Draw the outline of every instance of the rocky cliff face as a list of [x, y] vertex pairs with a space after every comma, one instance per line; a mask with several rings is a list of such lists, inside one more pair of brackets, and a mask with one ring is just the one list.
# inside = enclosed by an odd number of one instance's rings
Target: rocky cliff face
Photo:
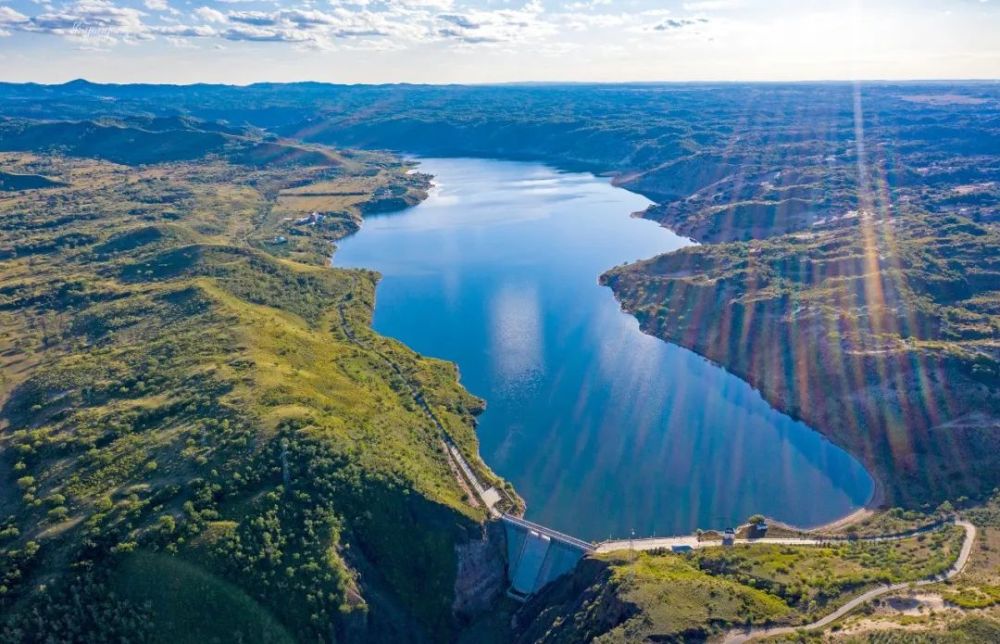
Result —
[[624, 600], [608, 563], [597, 559], [586, 558], [579, 563], [573, 573], [549, 585], [522, 607], [513, 618], [514, 641], [524, 644], [543, 642], [578, 642], [591, 641], [623, 623], [638, 612], [638, 607]]
[[455, 580], [453, 610], [458, 618], [466, 620], [472, 618], [494, 606], [496, 601], [504, 591], [506, 584], [505, 534], [503, 526], [500, 522], [495, 521], [484, 524], [480, 539], [474, 539], [464, 544], [456, 545], [457, 571]]

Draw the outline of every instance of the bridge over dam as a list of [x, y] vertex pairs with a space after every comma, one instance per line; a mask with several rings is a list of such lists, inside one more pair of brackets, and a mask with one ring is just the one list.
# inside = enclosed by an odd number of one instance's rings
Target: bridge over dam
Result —
[[[665, 537], [641, 537], [592, 543], [508, 513], [502, 512], [496, 507], [504, 495], [494, 487], [486, 487], [474, 480], [473, 488], [493, 519], [502, 522], [504, 529], [508, 596], [519, 601], [524, 601], [550, 583], [571, 572], [582, 558], [588, 555], [624, 550], [639, 551], [664, 551], [685, 552], [696, 549], [764, 544], [798, 546], [827, 546], [840, 542], [875, 542], [894, 541], [933, 532], [954, 524], [966, 525], [954, 516], [943, 517], [924, 525], [900, 532], [884, 534], [860, 536], [801, 533], [795, 536], [773, 537], [732, 537], [727, 540], [702, 540], [696, 535]], [[464, 475], [474, 476], [472, 468], [460, 467]], [[460, 458], [460, 451], [452, 445], [452, 456]], [[967, 546], [972, 538], [967, 537]]]
[[742, 537], [729, 540], [699, 540], [698, 535], [635, 538], [591, 543], [509, 514], [499, 514], [505, 528], [509, 583], [508, 596], [523, 601], [549, 583], [572, 571], [580, 559], [587, 555], [625, 550], [636, 551], [663, 551], [686, 552], [697, 549], [765, 544], [795, 546], [828, 546], [841, 543], [897, 541], [937, 531], [956, 524], [965, 527], [967, 534], [975, 532], [970, 525], [954, 516], [941, 518], [924, 525], [899, 532], [861, 536], [818, 534], [811, 536], [768, 537], [764, 536], [752, 538]]
[[420, 396], [415, 396], [441, 430], [446, 453], [456, 467], [456, 474], [465, 480], [492, 520], [503, 522], [507, 564], [508, 596], [523, 601], [551, 582], [570, 572], [583, 556], [620, 550], [685, 552], [693, 549], [760, 544], [803, 546], [823, 546], [840, 541], [893, 541], [931, 532], [957, 523], [965, 527], [967, 535], [963, 553], [970, 547], [975, 535], [974, 528], [953, 516], [945, 517], [923, 526], [903, 532], [860, 537], [825, 535], [785, 537], [731, 538], [724, 541], [702, 541], [695, 535], [637, 538], [591, 543], [502, 511], [497, 507], [511, 502], [505, 491], [482, 482], [461, 451]]
[[[424, 397], [419, 384], [409, 379], [404, 369], [369, 344], [351, 327], [341, 302], [340, 310], [345, 336], [353, 343], [374, 351], [406, 384], [414, 400], [440, 432], [440, 440], [460, 482], [485, 509], [490, 519], [501, 521], [504, 526], [508, 595], [519, 600], [526, 599], [549, 583], [570, 572], [585, 555], [623, 550], [672, 550], [682, 552], [698, 548], [763, 543], [791, 545], [825, 545], [846, 537], [828, 535], [811, 538], [785, 538], [731, 539], [726, 542], [700, 540], [694, 535], [667, 537], [655, 537], [590, 543], [502, 511], [501, 507], [511, 508], [516, 505], [505, 490], [483, 482]], [[953, 516], [907, 532], [859, 538], [868, 541], [884, 541], [905, 538], [957, 523], [963, 525], [967, 534], [959, 567], [963, 566], [976, 533], [972, 525], [959, 521]]]

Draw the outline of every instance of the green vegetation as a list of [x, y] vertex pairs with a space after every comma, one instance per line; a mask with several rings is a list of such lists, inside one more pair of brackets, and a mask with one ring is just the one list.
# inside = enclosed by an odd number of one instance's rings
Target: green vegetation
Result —
[[[376, 274], [327, 268], [330, 243], [357, 228], [363, 216], [421, 200], [428, 181], [388, 154], [331, 150], [322, 143], [347, 143], [432, 154], [527, 158], [603, 173], [659, 202], [644, 215], [709, 244], [615, 269], [603, 278], [647, 332], [693, 349], [750, 381], [771, 403], [811, 424], [863, 460], [880, 480], [880, 501], [905, 508], [874, 515], [851, 529], [857, 534], [899, 531], [925, 522], [944, 500], [981, 499], [999, 485], [1000, 337], [997, 86], [864, 84], [566, 87], [333, 87], [316, 84], [177, 87], [76, 85], [65, 88], [2, 84], [0, 104], [0, 476], [0, 640], [121, 641], [205, 641], [230, 631], [272, 641], [448, 639], [455, 635], [455, 546], [480, 537], [483, 514], [454, 475], [423, 399], [484, 478], [501, 485], [477, 458], [472, 419], [483, 405], [458, 386], [453, 366], [423, 357], [369, 330]], [[914, 578], [945, 567], [955, 553], [955, 535], [944, 531], [894, 544], [851, 544], [813, 550], [764, 547], [590, 560], [517, 612], [512, 633], [500, 618], [483, 628], [526, 641], [695, 639], [747, 622], [799, 623], [876, 582]], [[995, 612], [1000, 562], [996, 502], [968, 511], [982, 534], [966, 573], [937, 589], [952, 604]], [[920, 632], [931, 643], [997, 640], [993, 619], [958, 620], [949, 631]], [[940, 92], [975, 98], [972, 106], [911, 99]], [[915, 632], [863, 634], [858, 641], [908, 641]]]
[[830, 611], [843, 599], [871, 586], [923, 579], [943, 572], [951, 566], [960, 551], [964, 533], [960, 527], [950, 528], [903, 540], [884, 542], [852, 542], [829, 547], [797, 547], [759, 544], [749, 547], [696, 550], [691, 557], [700, 569], [767, 592], [781, 599], [804, 616], [815, 619]]
[[848, 225], [749, 242], [738, 242], [694, 247], [610, 271], [603, 277], [646, 331], [694, 349], [747, 379], [782, 409], [807, 421], [864, 460], [880, 481], [885, 501], [930, 509], [942, 501], [966, 495], [981, 496], [1000, 483], [993, 415], [1000, 413], [1000, 364], [995, 355], [995, 339], [1000, 331], [1000, 264], [995, 250], [1000, 244], [1000, 230], [954, 215], [932, 216], [897, 211], [891, 218], [865, 215]]
[[838, 531], [846, 534], [860, 536], [873, 536], [891, 534], [901, 534], [927, 525], [936, 520], [937, 516], [914, 510], [908, 510], [901, 508], [891, 508], [886, 510], [873, 513], [849, 524], [845, 529]]
[[789, 635], [766, 638], [758, 641], [768, 644], [788, 643], [817, 644], [834, 641], [840, 644], [978, 644], [997, 641], [1000, 636], [1000, 622], [981, 616], [971, 616], [931, 628], [919, 628], [927, 622], [926, 618], [900, 618], [900, 624], [893, 628], [882, 627], [865, 629], [863, 633], [839, 633], [836, 629], [825, 632], [805, 632]]
[[821, 617], [854, 596], [876, 585], [919, 580], [947, 570], [957, 558], [964, 532], [956, 527], [894, 542], [854, 542], [830, 547], [757, 545], [700, 549], [684, 555], [622, 552], [585, 560], [570, 578], [556, 582], [528, 604], [516, 616], [522, 641], [574, 642], [591, 640], [613, 642], [700, 640], [731, 628], [768, 624], [802, 624]]
[[264, 606], [256, 602], [240, 589], [178, 558], [161, 554], [139, 553], [126, 557], [116, 572], [111, 589], [133, 605], [150, 607], [150, 621], [158, 627], [152, 635], [155, 641], [170, 642], [242, 641], [275, 644], [289, 644], [294, 641], [281, 625], [272, 617]]
[[[1000, 622], [983, 617], [971, 616], [949, 624], [944, 630], [885, 630], [869, 632], [863, 635], [849, 636], [838, 639], [846, 644], [979, 644], [985, 642], [994, 642], [1000, 640]], [[782, 641], [812, 641], [808, 639], [794, 639], [790, 638]]]
[[965, 571], [951, 583], [941, 587], [940, 592], [947, 601], [957, 606], [967, 609], [981, 609], [1000, 606], [1000, 494], [995, 494], [987, 503], [968, 509], [964, 514], [977, 528], [978, 534], [977, 542], [972, 551], [968, 565]]
[[[31, 119], [0, 118], [0, 151], [51, 152], [78, 157], [95, 158], [129, 165], [159, 163], [200, 159], [210, 154], [225, 157], [236, 163], [259, 166], [266, 165], [301, 165], [308, 166], [339, 165], [342, 159], [327, 149], [278, 140], [272, 136], [268, 141], [257, 131], [224, 127], [188, 118], [112, 118], [103, 116], [94, 120], [80, 121], [42, 121]], [[39, 178], [32, 180], [20, 179], [21, 188], [50, 187]], [[8, 181], [0, 181], [0, 188]]]
[[764, 592], [704, 573], [685, 559], [674, 555], [655, 556], [640, 552], [633, 564], [627, 556], [617, 554], [583, 561], [570, 579], [557, 582], [537, 598], [528, 603], [516, 617], [522, 630], [521, 642], [633, 641], [701, 639], [730, 625], [776, 621], [790, 616], [792, 610], [779, 599]]
[[[293, 136], [316, 142], [403, 149], [428, 155], [527, 158], [615, 175], [617, 183], [657, 201], [644, 215], [711, 244], [613, 271], [604, 278], [646, 331], [699, 352], [747, 379], [776, 407], [803, 419], [863, 460], [881, 482], [882, 502], [925, 511], [963, 495], [980, 499], [999, 483], [995, 431], [1000, 415], [996, 240], [1000, 134], [996, 126], [1000, 92], [991, 83], [915, 84], [644, 85], [507, 87], [332, 86], [315, 83], [199, 87], [113, 86], [79, 83], [60, 88], [4, 84], [0, 111], [9, 117], [0, 129], [0, 149], [61, 149], [123, 161], [169, 143], [156, 160], [203, 148], [239, 164], [302, 158], [304, 165], [325, 166], [329, 174], [280, 186], [277, 211], [327, 202], [322, 226], [335, 235], [355, 227], [358, 214], [408, 202], [402, 185], [360, 186], [376, 169], [351, 174], [357, 182], [330, 182], [352, 154], [337, 154], [320, 164], [322, 149], [278, 137]], [[281, 228], [260, 228], [255, 244], [278, 256], [309, 262], [323, 252], [312, 234], [299, 239]], [[88, 242], [69, 235], [29, 252]], [[222, 115], [246, 126], [212, 123]], [[374, 195], [364, 204], [350, 203], [361, 193]], [[31, 171], [58, 179], [56, 172]]]
[[[3, 265], [0, 269], [0, 467], [6, 480], [0, 491], [0, 624], [3, 641], [65, 640], [194, 641], [306, 641], [351, 639], [448, 638], [455, 632], [455, 546], [480, 537], [483, 514], [456, 478], [437, 429], [414, 396], [418, 392], [480, 471], [472, 419], [482, 405], [459, 386], [453, 366], [419, 356], [369, 330], [376, 274], [328, 268], [330, 243], [349, 229], [300, 225], [319, 205], [283, 203], [283, 191], [327, 181], [357, 193], [335, 207], [356, 226], [362, 205], [390, 194], [402, 205], [419, 199], [427, 181], [388, 155], [322, 152], [322, 165], [237, 165], [217, 157], [139, 167], [54, 155], [4, 153], [5, 169], [60, 178], [50, 189], [7, 191], [0, 196]], [[287, 239], [274, 250], [268, 242], [278, 234]]]
[[[1000, 556], [1000, 496], [995, 494], [988, 502], [961, 510], [961, 514], [977, 527], [977, 535], [969, 560], [961, 573], [947, 582], [922, 587], [919, 593], [925, 597], [940, 597], [941, 607], [902, 613], [889, 607], [892, 601], [877, 610], [871, 608], [824, 631], [772, 639], [771, 641], [817, 642], [830, 640], [857, 643], [906, 642], [948, 643], [995, 641], [1000, 630]], [[919, 518], [915, 514], [897, 509], [882, 514], [889, 515], [883, 519], [877, 514], [867, 520], [864, 529], [871, 530], [881, 523], [890, 526], [898, 526], [899, 522]], [[917, 555], [909, 565], [927, 565], [926, 556]], [[904, 607], [908, 604], [905, 592], [900, 604]]]

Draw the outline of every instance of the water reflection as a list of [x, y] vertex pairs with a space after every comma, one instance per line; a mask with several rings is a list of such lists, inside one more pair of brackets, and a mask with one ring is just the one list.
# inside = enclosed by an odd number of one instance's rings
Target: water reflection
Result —
[[690, 352], [640, 333], [636, 319], [621, 313], [610, 291], [597, 285], [597, 276], [611, 266], [680, 247], [688, 242], [648, 221], [629, 219], [629, 213], [645, 208], [646, 200], [586, 174], [562, 174], [537, 164], [475, 160], [424, 160], [421, 170], [435, 175], [438, 186], [426, 202], [404, 213], [369, 219], [360, 233], [342, 242], [335, 263], [382, 271], [374, 322], [377, 331], [400, 339], [418, 351], [458, 362], [466, 388], [489, 401], [479, 429], [483, 457], [492, 468], [512, 481], [528, 503], [528, 517], [589, 539], [614, 535], [688, 532], [696, 527], [719, 526], [760, 511], [799, 524], [816, 524], [837, 518], [863, 503], [871, 493], [871, 480], [856, 461], [804, 425], [774, 411], [747, 384]]
[[503, 392], [508, 396], [531, 394], [524, 390], [540, 378], [544, 370], [544, 353], [542, 330], [542, 322], [538, 292], [536, 284], [525, 283], [521, 284], [504, 284], [491, 300], [491, 355], [495, 356], [493, 378], [495, 382], [502, 383], [515, 391]]

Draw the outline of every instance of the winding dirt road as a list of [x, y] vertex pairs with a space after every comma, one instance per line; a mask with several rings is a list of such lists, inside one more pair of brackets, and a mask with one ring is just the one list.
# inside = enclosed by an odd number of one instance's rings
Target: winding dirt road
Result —
[[871, 590], [851, 600], [830, 614], [814, 622], [805, 625], [765, 628], [735, 629], [728, 632], [721, 641], [725, 644], [740, 644], [755, 639], [790, 634], [800, 630], [814, 630], [824, 628], [864, 604], [880, 596], [912, 587], [928, 585], [947, 580], [960, 573], [967, 564], [976, 536], [976, 527], [967, 521], [957, 520], [954, 522], [965, 530], [965, 539], [955, 564], [948, 570], [936, 576], [917, 581], [882, 586]]

